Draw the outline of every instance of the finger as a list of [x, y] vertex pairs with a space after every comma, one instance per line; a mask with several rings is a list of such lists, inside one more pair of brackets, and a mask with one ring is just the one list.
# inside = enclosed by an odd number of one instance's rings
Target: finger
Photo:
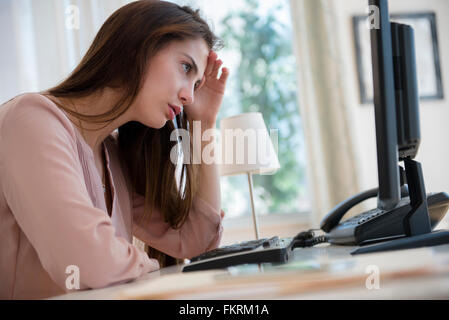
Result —
[[217, 54], [214, 51], [210, 51], [208, 58], [208, 59], [204, 75], [208, 76], [210, 75], [213, 69], [214, 64], [217, 58]]
[[214, 78], [215, 80], [217, 77], [219, 69], [223, 63], [221, 60], [216, 60], [213, 69], [210, 76]]
[[223, 83], [226, 83], [227, 80], [229, 75], [229, 69], [225, 67], [222, 70], [221, 77], [220, 75], [219, 81]]

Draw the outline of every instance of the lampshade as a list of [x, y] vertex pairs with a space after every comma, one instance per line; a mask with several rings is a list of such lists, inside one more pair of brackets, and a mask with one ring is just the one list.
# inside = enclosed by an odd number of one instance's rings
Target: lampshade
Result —
[[[274, 174], [280, 167], [276, 152], [267, 130], [261, 113], [257, 112], [245, 113], [220, 120], [221, 144], [221, 153], [220, 176], [233, 175], [245, 173], [264, 174]], [[276, 130], [275, 140], [277, 143], [277, 132]]]

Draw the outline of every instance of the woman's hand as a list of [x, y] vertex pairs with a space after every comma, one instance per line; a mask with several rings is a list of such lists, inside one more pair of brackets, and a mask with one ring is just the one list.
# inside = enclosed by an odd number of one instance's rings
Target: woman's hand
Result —
[[213, 127], [215, 124], [218, 112], [221, 105], [229, 72], [228, 68], [223, 68], [220, 78], [217, 78], [220, 67], [222, 65], [222, 61], [217, 59], [217, 55], [214, 51], [210, 51], [203, 79], [200, 85], [196, 90], [194, 94], [194, 101], [192, 104], [183, 106], [190, 121], [201, 121], [202, 125]]

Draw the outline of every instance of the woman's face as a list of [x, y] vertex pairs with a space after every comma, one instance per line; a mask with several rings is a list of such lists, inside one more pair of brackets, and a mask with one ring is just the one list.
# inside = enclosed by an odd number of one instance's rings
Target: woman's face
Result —
[[168, 120], [174, 119], [174, 113], [179, 114], [183, 105], [193, 104], [195, 91], [201, 83], [206, 68], [209, 49], [206, 43], [203, 39], [194, 39], [196, 40], [173, 41], [160, 51], [151, 59], [142, 88], [132, 106], [133, 120], [137, 121], [149, 127], [158, 129], [164, 126]]

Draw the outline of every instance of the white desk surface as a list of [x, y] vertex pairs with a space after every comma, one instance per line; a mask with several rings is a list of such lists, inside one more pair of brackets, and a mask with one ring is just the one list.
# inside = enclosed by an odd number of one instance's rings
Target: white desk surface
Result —
[[[143, 299], [147, 298], [152, 299], [276, 299], [449, 299], [449, 245], [425, 248], [352, 256], [349, 254], [355, 247], [337, 246], [323, 244], [312, 248], [298, 248], [294, 250], [292, 259], [280, 271], [268, 264], [248, 266], [235, 269], [182, 273], [181, 266], [173, 266], [149, 273], [129, 283], [98, 289], [74, 292], [51, 298], [55, 299]], [[375, 285], [373, 266], [378, 270], [378, 289]], [[313, 270], [304, 269], [303, 263], [313, 266]]]

